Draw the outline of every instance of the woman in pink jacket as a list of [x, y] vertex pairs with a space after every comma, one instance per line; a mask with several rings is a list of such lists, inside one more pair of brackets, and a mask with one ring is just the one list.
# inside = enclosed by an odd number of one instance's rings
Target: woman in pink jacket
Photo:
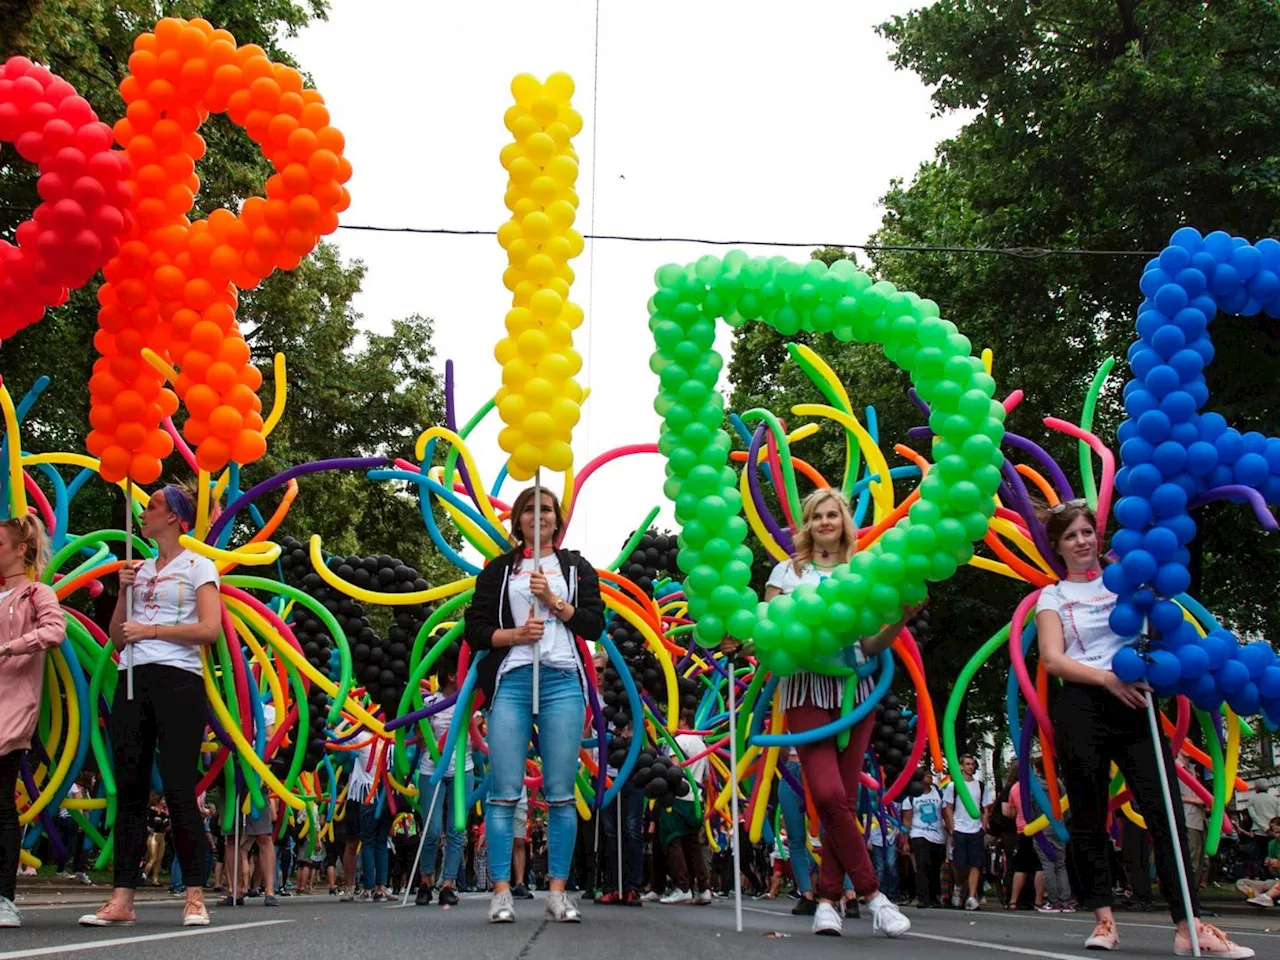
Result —
[[29, 748], [38, 718], [46, 649], [61, 643], [65, 636], [65, 618], [52, 587], [36, 582], [48, 558], [47, 540], [41, 521], [32, 515], [0, 522], [0, 692], [0, 817], [0, 927], [20, 927], [21, 917], [13, 902], [19, 861], [20, 837], [15, 791], [22, 754]]

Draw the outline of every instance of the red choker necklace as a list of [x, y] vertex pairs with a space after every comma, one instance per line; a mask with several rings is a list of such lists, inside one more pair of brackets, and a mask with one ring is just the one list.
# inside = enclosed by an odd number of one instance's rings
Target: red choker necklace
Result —
[[6, 581], [9, 579], [26, 576], [26, 572], [24, 571], [18, 573], [7, 575], [0, 575], [0, 582]]

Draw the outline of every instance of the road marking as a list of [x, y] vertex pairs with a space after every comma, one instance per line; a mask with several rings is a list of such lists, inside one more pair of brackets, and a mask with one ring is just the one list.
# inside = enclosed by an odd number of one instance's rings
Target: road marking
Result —
[[[1264, 932], [1241, 927], [1223, 917], [1211, 918], [1219, 921], [1216, 925], [1228, 933], [1233, 935], [1278, 938], [1280, 934]], [[1122, 930], [1129, 928], [1151, 929], [1169, 932], [1173, 930], [1172, 921], [1165, 924], [1134, 922], [1123, 918], [1120, 914], [1117, 918], [1117, 927]], [[1096, 920], [1087, 916], [1083, 917], [1046, 915], [1043, 919], [1034, 922], [1058, 922], [1084, 924], [1095, 924]], [[981, 911], [984, 918], [994, 918], [1017, 921], [1027, 918], [1011, 912]]]
[[90, 941], [0, 953], [0, 960], [24, 960], [28, 958], [49, 956], [67, 952], [92, 950], [143, 943], [211, 934], [223, 933], [282, 924], [295, 923], [290, 918], [228, 925], [186, 929], [164, 933]]
[[916, 939], [924, 939], [938, 942], [949, 943], [1036, 957], [1047, 958], [1051, 960], [1081, 960], [1087, 954], [1067, 954], [1030, 948], [1019, 947], [931, 934], [911, 932], [905, 936]]

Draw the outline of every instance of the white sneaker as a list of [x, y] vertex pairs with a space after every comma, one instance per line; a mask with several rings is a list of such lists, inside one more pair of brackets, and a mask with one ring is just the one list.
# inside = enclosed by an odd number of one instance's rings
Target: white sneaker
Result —
[[512, 896], [509, 890], [494, 894], [492, 899], [488, 918], [490, 923], [513, 923], [515, 919]]
[[1275, 905], [1274, 899], [1266, 893], [1261, 893], [1253, 897], [1249, 898], [1247, 902], [1262, 907], [1271, 907]]
[[888, 897], [880, 894], [867, 905], [873, 910], [873, 931], [878, 931], [890, 938], [897, 938], [906, 934], [911, 928], [911, 922]]
[[840, 936], [842, 932], [843, 920], [839, 912], [829, 903], [825, 901], [820, 901], [816, 909], [812, 927], [812, 932], [817, 935], [834, 936]]
[[0, 896], [0, 928], [18, 928], [22, 926], [22, 920], [21, 915], [16, 906], [12, 901], [7, 898]]
[[74, 880], [82, 885], [91, 887], [95, 885], [85, 872], [79, 872], [74, 875]]
[[962, 893], [961, 888], [958, 886], [952, 890], [951, 899], [952, 906], [958, 909], [961, 905], [961, 901]]
[[657, 902], [662, 899], [662, 895], [652, 889], [642, 895], [641, 898], [642, 902]]
[[976, 897], [970, 897], [966, 900], [965, 907], [965, 911], [974, 911], [979, 910], [980, 906], [979, 902]]
[[691, 904], [694, 900], [693, 894], [688, 890], [674, 889], [661, 898], [659, 902], [663, 904], [673, 905], [678, 904]]
[[713, 903], [713, 892], [709, 889], [701, 890], [693, 902], [698, 905], [709, 905]]
[[344, 888], [339, 896], [339, 902], [355, 902], [356, 896], [353, 890], [349, 888]]
[[564, 891], [550, 891], [547, 896], [545, 911], [547, 917], [557, 922], [565, 922], [576, 923], [581, 921], [580, 911], [570, 897]]

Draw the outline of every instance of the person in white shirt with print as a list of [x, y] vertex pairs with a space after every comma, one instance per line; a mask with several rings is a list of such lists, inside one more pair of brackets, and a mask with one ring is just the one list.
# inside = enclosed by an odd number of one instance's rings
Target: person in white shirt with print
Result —
[[[146, 844], [146, 824], [152, 763], [157, 762], [172, 822], [173, 840], [184, 877], [203, 876], [205, 835], [196, 790], [199, 756], [205, 730], [205, 694], [200, 649], [215, 642], [220, 634], [221, 616], [218, 572], [212, 561], [180, 546], [179, 538], [195, 526], [197, 497], [189, 486], [170, 484], [152, 494], [139, 520], [142, 536], [156, 543], [157, 556], [120, 571], [120, 593], [110, 626], [110, 638], [120, 655], [119, 670], [126, 670], [125, 647], [132, 647], [134, 698], [127, 699], [125, 677], [119, 677], [111, 707], [110, 737], [120, 793], [114, 829], [114, 888], [111, 900], [94, 913], [80, 917], [82, 926], [109, 926], [134, 923], [133, 895], [140, 879], [139, 863]], [[187, 886], [183, 926], [202, 926], [210, 923], [199, 883]], [[133, 606], [126, 610], [126, 590], [132, 586]]]
[[907, 798], [902, 802], [903, 828], [908, 834], [910, 850], [914, 861], [917, 893], [917, 906], [922, 909], [941, 905], [941, 866], [945, 859], [947, 838], [943, 810], [943, 797], [933, 784], [933, 771], [927, 765], [923, 769], [922, 791], [916, 796]]
[[943, 815], [947, 829], [952, 833], [953, 850], [952, 859], [955, 870], [957, 887], [964, 879], [966, 896], [965, 909], [971, 911], [979, 909], [979, 894], [985, 862], [985, 836], [990, 806], [996, 801], [990, 785], [976, 779], [977, 761], [972, 755], [966, 754], [960, 758], [961, 776], [959, 781], [969, 793], [980, 812], [980, 817], [974, 818], [957, 793], [957, 781], [953, 780], [945, 789]]

